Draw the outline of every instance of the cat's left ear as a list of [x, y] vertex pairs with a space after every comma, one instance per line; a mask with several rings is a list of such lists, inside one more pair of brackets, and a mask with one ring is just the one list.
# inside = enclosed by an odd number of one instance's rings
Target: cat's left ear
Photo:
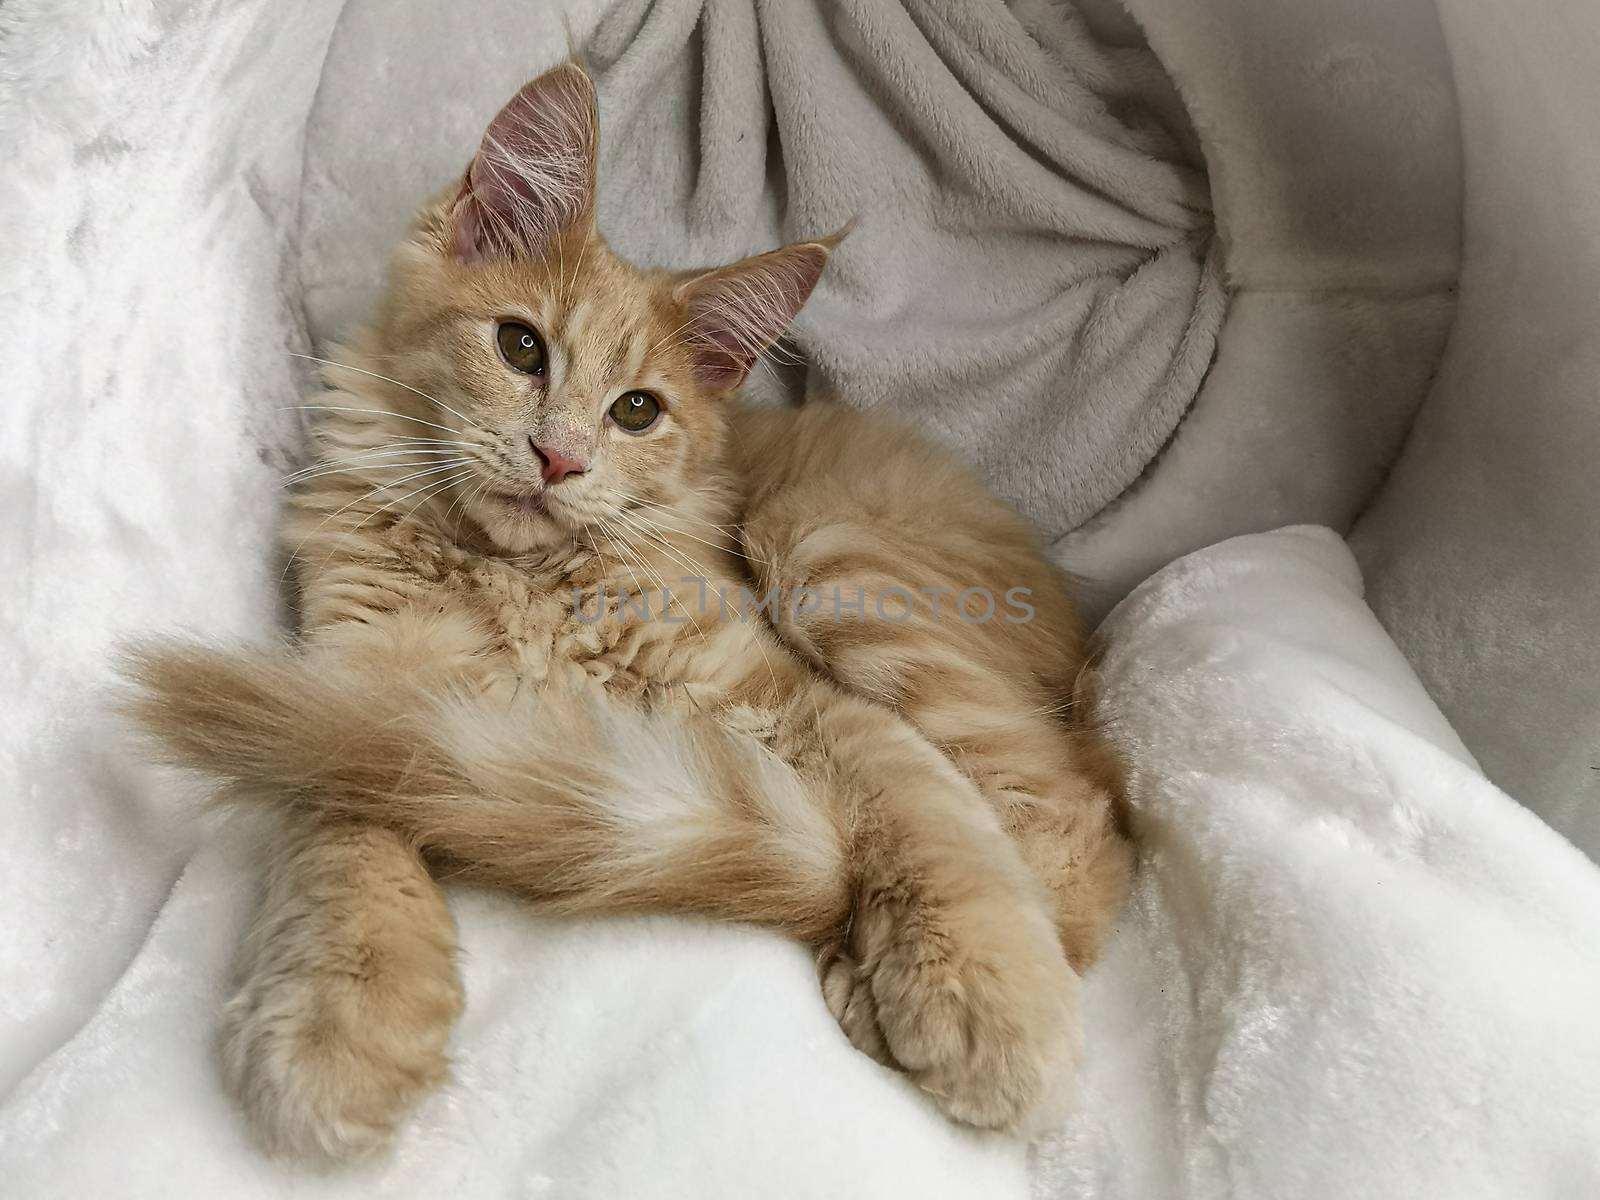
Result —
[[688, 343], [695, 355], [697, 376], [706, 387], [719, 391], [729, 390], [741, 384], [763, 352], [784, 332], [802, 308], [819, 279], [833, 249], [849, 230], [815, 241], [790, 245], [695, 277], [678, 286], [675, 294], [688, 311]]
[[467, 264], [496, 257], [536, 257], [547, 253], [564, 232], [593, 221], [598, 137], [596, 102], [592, 83], [582, 67], [570, 61], [526, 83], [492, 120], [465, 175], [451, 217], [450, 254]]

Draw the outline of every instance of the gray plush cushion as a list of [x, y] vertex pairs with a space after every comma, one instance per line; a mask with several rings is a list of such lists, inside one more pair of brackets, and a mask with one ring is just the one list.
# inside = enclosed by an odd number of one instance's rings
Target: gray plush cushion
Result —
[[1458, 0], [1442, 9], [1460, 96], [1467, 157], [1464, 260], [1459, 317], [1438, 379], [1395, 472], [1354, 536], [1375, 608], [1491, 777], [1594, 857], [1600, 857], [1600, 141], [1600, 17], [1593, 5], [1534, 0], [1508, 7], [1493, 0]]

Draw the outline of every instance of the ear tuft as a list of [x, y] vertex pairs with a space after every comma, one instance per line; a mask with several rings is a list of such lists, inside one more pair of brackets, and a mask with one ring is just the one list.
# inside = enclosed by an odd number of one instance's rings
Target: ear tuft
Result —
[[458, 261], [469, 263], [495, 257], [533, 257], [545, 254], [561, 234], [593, 219], [598, 132], [594, 85], [581, 67], [570, 61], [526, 83], [492, 120], [465, 175], [452, 216], [451, 252]]
[[832, 251], [847, 230], [820, 240], [788, 246], [700, 275], [680, 285], [676, 294], [689, 311], [689, 343], [695, 355], [697, 376], [704, 385], [716, 391], [730, 390], [741, 384], [763, 352], [784, 332], [804, 305], [818, 281]]

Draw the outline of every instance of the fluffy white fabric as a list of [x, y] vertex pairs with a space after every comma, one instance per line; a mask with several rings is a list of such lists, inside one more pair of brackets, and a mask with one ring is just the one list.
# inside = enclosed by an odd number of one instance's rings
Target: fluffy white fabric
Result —
[[1132, 807], [1143, 860], [1131, 908], [1089, 988], [1091, 1042], [1079, 1114], [1067, 1134], [1038, 1153], [1035, 1196], [1348, 1199], [1367, 1197], [1561, 1198], [1600, 1195], [1600, 868], [1484, 779], [1362, 600], [1360, 575], [1347, 548], [1326, 529], [1303, 527], [1231, 540], [1175, 563], [1138, 589], [1111, 617], [1107, 683], [1117, 734], [1138, 765]]
[[107, 681], [109, 644], [121, 633], [179, 626], [220, 634], [264, 634], [278, 623], [272, 529], [280, 479], [299, 435], [289, 412], [299, 386], [287, 351], [303, 349], [285, 236], [298, 206], [303, 129], [338, 6], [329, 0], [288, 3], [15, 0], [0, 7], [0, 221], [7, 240], [0, 262], [0, 387], [6, 431], [0, 441], [0, 718], [0, 1094], [81, 1026], [128, 962], [195, 841], [158, 782], [143, 779], [96, 712]]
[[140, 953], [88, 1024], [0, 1105], [0, 1171], [15, 1194], [33, 1197], [516, 1194], [566, 1196], [1025, 1196], [1060, 1197], [1552, 1197], [1593, 1194], [1600, 1185], [1600, 1025], [1600, 869], [1485, 781], [1364, 605], [1351, 555], [1328, 530], [1300, 528], [1234, 540], [1179, 562], [1142, 588], [1113, 615], [1106, 677], [1115, 730], [1138, 760], [1133, 814], [1145, 849], [1134, 901], [1087, 990], [1091, 1041], [1076, 1118], [1027, 1160], [1018, 1144], [949, 1127], [903, 1082], [850, 1051], [822, 1007], [805, 953], [764, 934], [679, 920], [542, 922], [509, 900], [457, 891], [470, 1004], [456, 1040], [457, 1079], [408, 1121], [392, 1159], [327, 1175], [294, 1170], [261, 1159], [219, 1089], [210, 1038], [248, 903], [254, 827], [240, 822], [189, 864]]
[[141, 952], [86, 1027], [0, 1106], [0, 1167], [8, 1194], [30, 1197], [250, 1197], [485, 1196], [749, 1198], [917, 1195], [937, 1200], [1025, 1194], [1025, 1164], [1020, 1146], [954, 1130], [916, 1092], [849, 1048], [820, 1000], [813, 964], [802, 948], [753, 931], [677, 919], [543, 922], [509, 899], [457, 891], [451, 897], [461, 928], [468, 1009], [454, 1042], [455, 1078], [405, 1125], [395, 1155], [377, 1164], [323, 1173], [274, 1164], [251, 1145], [241, 1119], [220, 1089], [212, 1039], [233, 953], [249, 914], [258, 831], [244, 826], [207, 847], [186, 869]]

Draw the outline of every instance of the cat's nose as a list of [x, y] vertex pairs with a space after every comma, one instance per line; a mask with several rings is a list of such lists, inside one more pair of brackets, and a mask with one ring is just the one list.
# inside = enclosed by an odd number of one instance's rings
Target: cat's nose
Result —
[[540, 462], [544, 481], [548, 484], [556, 484], [570, 475], [580, 475], [584, 473], [588, 464], [551, 447], [541, 446], [529, 435], [528, 442], [534, 454]]

